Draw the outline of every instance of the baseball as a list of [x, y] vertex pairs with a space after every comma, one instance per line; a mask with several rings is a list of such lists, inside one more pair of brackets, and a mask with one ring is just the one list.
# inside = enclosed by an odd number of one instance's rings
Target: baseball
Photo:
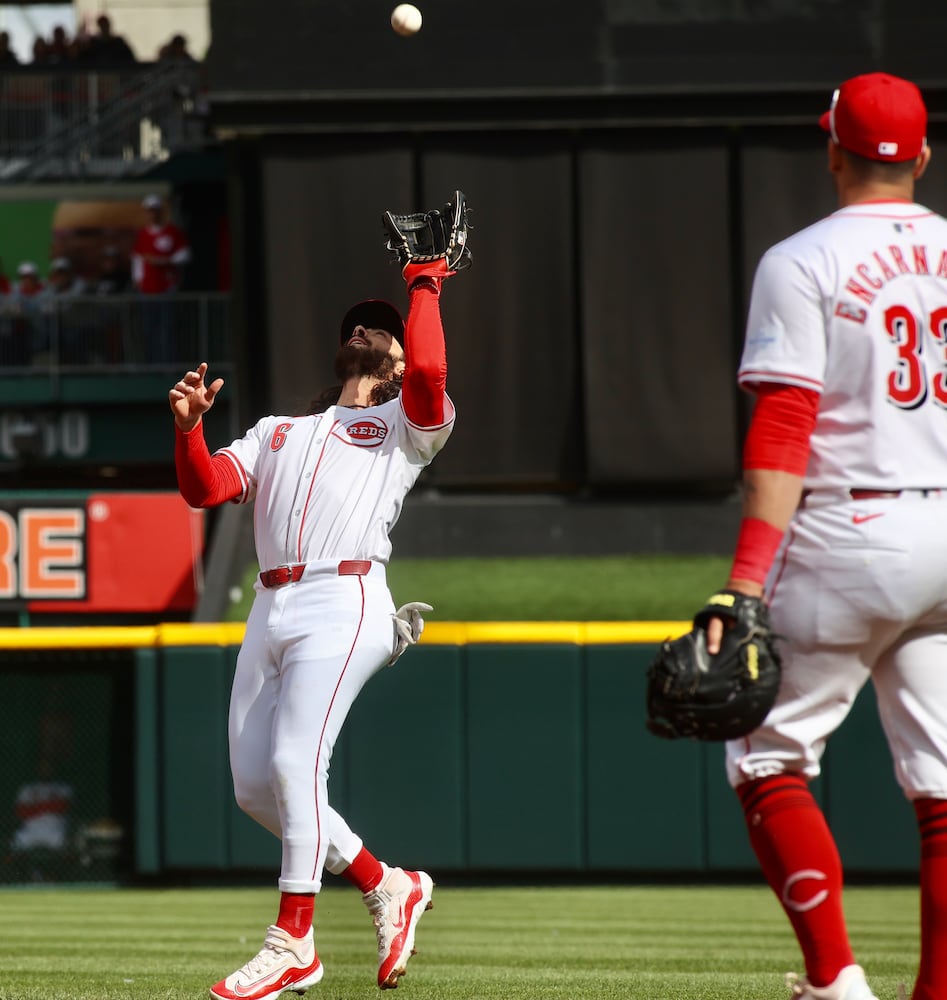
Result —
[[414, 34], [422, 27], [422, 15], [420, 10], [411, 3], [401, 3], [393, 9], [391, 16], [391, 24], [394, 31], [403, 36], [409, 36]]

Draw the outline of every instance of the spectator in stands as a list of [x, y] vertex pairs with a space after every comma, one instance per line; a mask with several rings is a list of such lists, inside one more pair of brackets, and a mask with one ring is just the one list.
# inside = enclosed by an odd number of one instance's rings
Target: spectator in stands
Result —
[[51, 263], [48, 282], [43, 294], [47, 297], [59, 297], [81, 295], [88, 291], [86, 284], [74, 271], [71, 261], [66, 257], [56, 257]]
[[48, 65], [50, 60], [50, 46], [46, 39], [41, 36], [36, 36], [33, 42], [32, 49], [32, 65]]
[[126, 258], [117, 247], [109, 245], [102, 250], [98, 280], [94, 287], [95, 293], [99, 295], [120, 295], [134, 291], [130, 267]]
[[[70, 761], [75, 762], [74, 716], [68, 701], [68, 692], [59, 679], [43, 680], [36, 678], [46, 689], [43, 696], [37, 688], [32, 689], [31, 702], [39, 711], [34, 741], [26, 731], [18, 730], [28, 745], [35, 745], [35, 768], [24, 767], [11, 758], [5, 762], [5, 777], [9, 788], [18, 787], [12, 798], [12, 810], [16, 825], [4, 846], [10, 847], [10, 859], [20, 874], [37, 881], [60, 878], [67, 870], [62, 863], [74, 857], [73, 817], [76, 795], [69, 779], [71, 774]], [[17, 779], [16, 785], [8, 784], [15, 775]], [[7, 827], [6, 821], [0, 821], [0, 827]]]
[[42, 312], [47, 334], [50, 344], [58, 344], [58, 357], [63, 364], [83, 364], [100, 358], [102, 354], [101, 336], [95, 309], [75, 300], [87, 294], [89, 290], [87, 284], [76, 274], [69, 258], [60, 255], [51, 262], [48, 282], [40, 296]]
[[19, 824], [14, 833], [10, 846], [13, 853], [41, 850], [63, 852], [69, 845], [69, 813], [73, 798], [73, 790], [70, 785], [55, 778], [53, 765], [47, 758], [40, 758], [35, 778], [19, 787], [15, 798], [14, 811]]
[[[127, 258], [116, 246], [108, 245], [103, 248], [100, 261], [98, 279], [94, 286], [94, 293], [98, 296], [110, 297], [127, 295], [134, 292], [130, 266]], [[117, 362], [126, 356], [125, 342], [126, 338], [126, 321], [127, 311], [124, 303], [99, 304], [97, 311], [99, 323], [100, 337], [104, 358], [111, 362]]]
[[130, 45], [122, 36], [113, 33], [111, 19], [105, 14], [100, 14], [96, 21], [98, 32], [89, 36], [88, 45], [82, 50], [82, 60], [98, 67], [114, 68], [137, 63], [137, 59]]
[[157, 59], [160, 61], [168, 61], [175, 60], [195, 65], [197, 61], [189, 51], [187, 39], [183, 34], [177, 33], [172, 36], [159, 50]]
[[26, 348], [16, 339], [12, 326], [11, 320], [5, 309], [6, 298], [11, 294], [12, 286], [0, 260], [0, 367], [6, 367], [27, 362], [25, 358], [20, 359], [19, 354], [26, 355]]
[[30, 261], [23, 261], [17, 266], [17, 279], [11, 290], [11, 296], [28, 301], [42, 292], [44, 285], [36, 265]]
[[61, 65], [70, 63], [73, 59], [74, 55], [71, 42], [65, 28], [58, 24], [53, 30], [49, 43], [47, 62], [52, 65]]
[[178, 290], [181, 284], [185, 267], [191, 258], [190, 246], [185, 233], [179, 226], [165, 220], [164, 200], [157, 194], [150, 194], [141, 202], [149, 216], [149, 222], [138, 231], [132, 253], [132, 273], [136, 288], [145, 295], [162, 294]]
[[47, 332], [41, 320], [41, 294], [44, 287], [35, 264], [25, 260], [17, 267], [17, 277], [9, 294], [0, 301], [0, 338], [3, 344], [2, 352], [4, 365], [24, 365], [30, 363], [49, 347]]
[[132, 253], [132, 275], [136, 289], [150, 300], [141, 307], [146, 361], [169, 362], [175, 360], [172, 345], [175, 304], [167, 299], [180, 289], [185, 266], [191, 259], [190, 245], [183, 229], [165, 219], [164, 201], [158, 194], [150, 194], [141, 202], [149, 216], [149, 222], [138, 231]]
[[204, 66], [189, 52], [186, 36], [177, 32], [158, 50], [157, 63], [172, 73], [172, 100], [167, 107], [158, 110], [153, 119], [161, 132], [163, 145], [171, 152], [181, 145], [196, 141], [200, 142], [206, 134], [207, 115], [206, 86], [203, 77]]
[[20, 60], [11, 47], [11, 41], [9, 32], [5, 31], [0, 31], [0, 67], [8, 67], [20, 65]]

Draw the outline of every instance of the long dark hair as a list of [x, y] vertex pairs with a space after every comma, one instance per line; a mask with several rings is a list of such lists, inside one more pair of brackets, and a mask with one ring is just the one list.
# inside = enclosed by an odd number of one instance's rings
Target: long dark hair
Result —
[[[369, 406], [376, 406], [395, 398], [400, 394], [403, 376], [399, 374], [378, 383], [373, 388], [369, 397]], [[323, 389], [309, 405], [304, 415], [312, 415], [324, 412], [330, 407], [337, 404], [342, 391], [342, 385], [338, 384]]]

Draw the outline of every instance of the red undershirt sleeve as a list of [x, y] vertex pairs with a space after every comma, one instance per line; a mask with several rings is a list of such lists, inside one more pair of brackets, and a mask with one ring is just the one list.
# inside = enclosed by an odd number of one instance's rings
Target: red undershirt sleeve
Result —
[[744, 446], [743, 465], [744, 469], [776, 469], [802, 476], [806, 472], [810, 447], [810, 438], [816, 422], [819, 394], [812, 390], [794, 386], [770, 383], [760, 383], [756, 385], [757, 400]]
[[409, 291], [410, 303], [406, 321], [405, 342], [406, 364], [401, 394], [403, 407], [408, 418], [414, 425], [427, 428], [440, 426], [445, 422], [447, 365], [445, 341], [439, 304], [439, 283], [421, 278]]
[[[780, 384], [762, 383], [757, 385], [757, 401], [744, 447], [743, 468], [782, 471], [801, 477], [805, 476], [810, 449], [810, 438], [816, 422], [819, 394], [811, 390]], [[735, 580], [749, 580], [763, 585], [783, 536], [783, 529], [757, 517], [744, 517], [741, 522], [730, 577]]]
[[210, 456], [203, 433], [203, 422], [199, 422], [191, 432], [183, 432], [175, 424], [175, 462], [178, 484], [181, 495], [190, 506], [197, 508], [212, 507], [236, 498], [243, 492], [243, 484], [233, 464], [224, 456]]

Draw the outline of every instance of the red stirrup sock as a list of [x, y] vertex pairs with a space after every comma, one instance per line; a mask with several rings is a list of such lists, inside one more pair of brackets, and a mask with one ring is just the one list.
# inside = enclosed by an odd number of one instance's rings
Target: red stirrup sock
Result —
[[921, 913], [920, 922], [920, 964], [913, 992], [913, 1000], [936, 1000], [947, 996], [947, 801], [939, 799], [920, 799], [913, 802], [919, 828], [921, 849], [920, 880]]
[[350, 865], [340, 874], [359, 889], [364, 894], [370, 892], [381, 882], [384, 872], [382, 865], [364, 846]]
[[301, 938], [305, 936], [312, 925], [313, 920], [315, 895], [311, 893], [292, 893], [282, 892], [280, 899], [279, 915], [276, 922], [278, 926], [295, 938]]
[[808, 979], [813, 986], [822, 987], [832, 983], [843, 968], [854, 963], [843, 911], [842, 893], [843, 879], [841, 862], [835, 842], [822, 812], [808, 788], [806, 779], [799, 775], [783, 774], [741, 784], [736, 790], [743, 807], [751, 844], [767, 881], [781, 903], [791, 923], [802, 951]]

